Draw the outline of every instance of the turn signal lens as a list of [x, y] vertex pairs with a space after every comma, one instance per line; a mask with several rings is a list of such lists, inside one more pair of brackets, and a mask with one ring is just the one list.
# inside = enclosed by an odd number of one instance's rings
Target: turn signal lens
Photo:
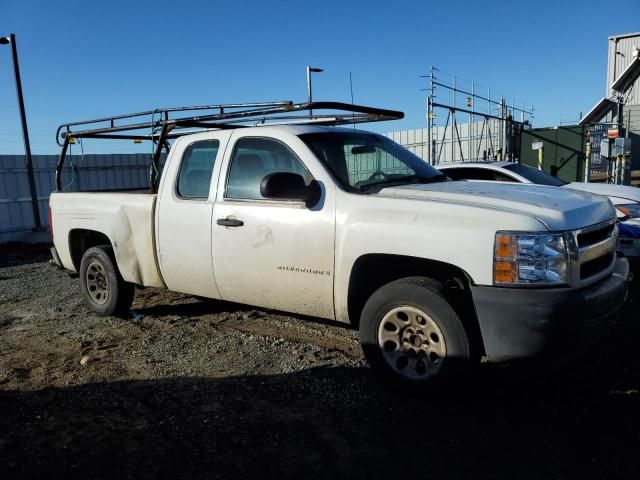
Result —
[[515, 240], [512, 235], [504, 234], [498, 234], [496, 237], [496, 259], [509, 259], [515, 257], [517, 253]]
[[630, 211], [628, 209], [621, 206], [618, 206], [617, 209], [626, 216], [627, 216], [631, 217], [632, 215]]
[[517, 283], [518, 271], [516, 262], [496, 262], [494, 265], [494, 280], [496, 283], [507, 284]]
[[615, 205], [616, 209], [626, 217], [631, 218], [636, 218], [640, 217], [640, 203], [629, 203], [625, 204]]

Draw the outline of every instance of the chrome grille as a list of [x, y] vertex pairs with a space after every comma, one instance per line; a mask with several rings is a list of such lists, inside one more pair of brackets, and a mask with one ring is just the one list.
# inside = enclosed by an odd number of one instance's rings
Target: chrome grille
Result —
[[581, 231], [577, 236], [578, 247], [581, 248], [587, 247], [596, 244], [605, 240], [611, 237], [615, 228], [615, 224], [609, 224], [594, 230], [586, 231]]
[[613, 270], [616, 258], [617, 230], [614, 218], [610, 221], [570, 232], [568, 236], [568, 243], [570, 258], [570, 283], [574, 286], [585, 286], [609, 275]]
[[590, 278], [607, 269], [611, 265], [614, 258], [614, 253], [608, 253], [608, 254], [586, 262], [582, 263], [580, 267], [580, 279], [586, 279]]

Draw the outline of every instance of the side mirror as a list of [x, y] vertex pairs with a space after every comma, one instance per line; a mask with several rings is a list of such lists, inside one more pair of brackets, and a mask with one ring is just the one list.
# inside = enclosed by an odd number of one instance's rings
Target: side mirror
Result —
[[284, 200], [297, 200], [305, 202], [306, 206], [310, 208], [316, 204], [320, 200], [321, 194], [321, 187], [317, 181], [313, 180], [307, 186], [303, 177], [299, 174], [284, 172], [274, 172], [264, 177], [261, 182], [260, 187], [260, 192], [263, 197], [271, 199]]

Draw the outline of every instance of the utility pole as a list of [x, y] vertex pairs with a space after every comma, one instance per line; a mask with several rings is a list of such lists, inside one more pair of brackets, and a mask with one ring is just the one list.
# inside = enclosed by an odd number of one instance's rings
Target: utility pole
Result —
[[34, 220], [36, 230], [42, 227], [39, 210], [34, 171], [33, 167], [29, 137], [21, 81], [17, 51], [15, 33], [8, 36], [0, 37], [0, 45], [11, 44], [14, 74], [20, 114], [27, 167]]
[[544, 147], [542, 147], [538, 149], [538, 170], [543, 171], [544, 169]]
[[584, 165], [584, 182], [589, 184], [590, 179], [591, 157], [592, 153], [591, 142], [591, 136], [589, 131], [587, 128], [586, 137], [587, 141], [586, 142], [586, 147]]
[[[314, 73], [319, 73], [324, 71], [323, 69], [307, 65], [306, 68], [307, 85], [308, 97], [308, 103], [312, 103], [312, 83], [311, 74]], [[313, 110], [311, 108], [310, 110], [310, 116], [314, 115], [313, 114]]]

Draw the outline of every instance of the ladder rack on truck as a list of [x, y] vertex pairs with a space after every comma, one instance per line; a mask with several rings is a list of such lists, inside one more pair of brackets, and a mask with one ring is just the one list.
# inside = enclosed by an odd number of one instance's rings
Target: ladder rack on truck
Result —
[[[56, 168], [56, 190], [61, 191], [61, 174], [69, 144], [76, 139], [86, 138], [143, 141], [151, 141], [155, 145], [149, 172], [149, 186], [152, 193], [157, 193], [159, 164], [162, 151], [168, 152], [170, 148], [169, 140], [200, 131], [212, 129], [226, 129], [277, 124], [316, 125], [331, 126], [401, 119], [405, 116], [402, 112], [338, 102], [318, 102], [296, 103], [288, 101], [254, 103], [190, 106], [165, 108], [82, 121], [66, 123], [59, 126], [56, 132], [56, 141], [62, 149]], [[175, 115], [190, 113], [190, 115], [174, 118]], [[313, 111], [322, 111], [326, 113], [318, 114]], [[138, 133], [147, 130], [146, 134]]]

